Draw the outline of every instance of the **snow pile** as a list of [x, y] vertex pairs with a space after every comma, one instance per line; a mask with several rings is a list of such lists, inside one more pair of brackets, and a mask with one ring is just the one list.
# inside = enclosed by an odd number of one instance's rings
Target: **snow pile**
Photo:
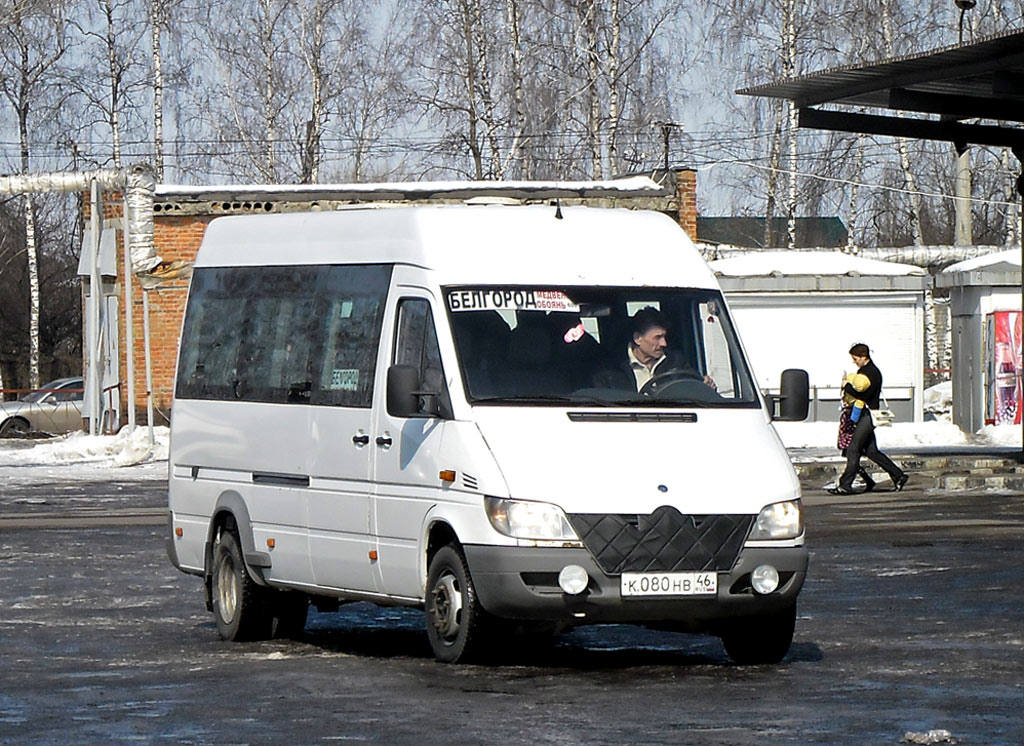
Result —
[[[970, 446], [975, 447], [1020, 447], [1022, 443], [1022, 428], [1015, 425], [987, 426], [975, 434], [967, 435], [951, 422], [939, 420], [916, 423], [912, 422], [896, 422], [889, 426], [876, 428], [875, 432], [878, 445], [883, 450], [897, 448]], [[787, 449], [808, 448], [813, 449], [837, 449], [838, 414], [836, 422], [775, 422], [774, 426]]]
[[170, 429], [166, 427], [153, 427], [154, 442], [151, 450], [148, 427], [136, 427], [133, 432], [126, 427], [115, 435], [91, 436], [81, 431], [47, 441], [37, 441], [29, 448], [22, 447], [0, 450], [0, 465], [22, 466], [37, 465], [88, 464], [100, 467], [122, 467], [167, 460]]
[[953, 398], [951, 381], [946, 381], [924, 390], [923, 408], [926, 414], [931, 414], [935, 419], [947, 422], [951, 421]]

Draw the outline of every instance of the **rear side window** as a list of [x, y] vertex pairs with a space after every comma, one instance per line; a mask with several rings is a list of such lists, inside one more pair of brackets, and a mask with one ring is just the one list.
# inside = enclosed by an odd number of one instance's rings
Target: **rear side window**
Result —
[[186, 399], [209, 399], [363, 407], [370, 407], [384, 305], [391, 277], [391, 265], [362, 265], [354, 266], [310, 266], [205, 268], [194, 271], [182, 337], [175, 397]]

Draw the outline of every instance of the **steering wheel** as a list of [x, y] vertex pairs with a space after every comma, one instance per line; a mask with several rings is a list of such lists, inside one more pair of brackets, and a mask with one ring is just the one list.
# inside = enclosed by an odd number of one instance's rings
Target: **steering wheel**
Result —
[[706, 386], [703, 382], [702, 377], [698, 372], [680, 369], [675, 369], [656, 374], [641, 387], [639, 393], [656, 398], [667, 396], [669, 391], [685, 383], [696, 382]]

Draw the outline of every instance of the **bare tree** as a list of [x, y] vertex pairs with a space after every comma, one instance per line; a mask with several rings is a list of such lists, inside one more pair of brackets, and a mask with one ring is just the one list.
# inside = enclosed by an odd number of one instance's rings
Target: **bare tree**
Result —
[[[40, 110], [39, 101], [51, 100], [48, 94], [55, 88], [55, 68], [67, 51], [66, 25], [60, 7], [45, 3], [33, 3], [26, 0], [12, 0], [0, 8], [8, 23], [0, 32], [0, 90], [16, 116], [19, 139], [19, 165], [22, 173], [29, 173], [32, 161], [30, 149], [30, 134]], [[30, 385], [34, 388], [40, 386], [40, 287], [35, 210], [32, 195], [24, 195], [25, 244], [29, 287], [29, 357], [28, 364]]]

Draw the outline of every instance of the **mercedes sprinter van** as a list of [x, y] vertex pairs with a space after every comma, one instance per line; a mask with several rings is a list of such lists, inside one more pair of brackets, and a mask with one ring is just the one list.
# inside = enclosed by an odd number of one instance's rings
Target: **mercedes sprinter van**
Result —
[[201, 577], [221, 637], [235, 641], [301, 632], [311, 603], [324, 610], [351, 600], [422, 608], [432, 652], [450, 663], [481, 656], [510, 630], [559, 630], [587, 624], [626, 623], [718, 635], [737, 662], [775, 662], [785, 656], [793, 637], [796, 603], [808, 563], [798, 481], [771, 419], [807, 416], [807, 377], [803, 371], [785, 371], [780, 398], [758, 391], [717, 281], [685, 233], [673, 220], [657, 212], [541, 205], [456, 205], [377, 208], [220, 218], [211, 222], [197, 256], [182, 329], [171, 422], [168, 553], [176, 568]]

